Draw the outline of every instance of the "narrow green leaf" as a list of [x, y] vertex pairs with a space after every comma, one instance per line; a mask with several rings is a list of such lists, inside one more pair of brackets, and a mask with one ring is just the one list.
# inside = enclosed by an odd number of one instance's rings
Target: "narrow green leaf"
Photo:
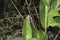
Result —
[[40, 14], [39, 12], [40, 18], [40, 20], [43, 27], [45, 27], [45, 6], [42, 0], [40, 0], [40, 4], [39, 8], [40, 12], [39, 10]]
[[29, 17], [26, 17], [23, 23], [22, 33], [23, 39], [24, 40], [28, 40], [32, 38], [32, 31], [29, 19], [27, 18]]
[[40, 0], [40, 5], [39, 9], [40, 11], [39, 16], [40, 14], [40, 20], [43, 27], [43, 28], [47, 28], [47, 24], [48, 26], [47, 22], [48, 12], [48, 6], [47, 5], [43, 5], [45, 4], [41, 1]]

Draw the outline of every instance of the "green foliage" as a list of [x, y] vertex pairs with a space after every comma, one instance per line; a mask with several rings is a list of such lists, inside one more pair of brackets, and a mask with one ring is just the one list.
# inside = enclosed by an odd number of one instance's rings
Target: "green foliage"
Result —
[[38, 40], [35, 38], [30, 38], [32, 39], [28, 39], [31, 40]]
[[56, 9], [59, 5], [60, 4], [60, 0], [51, 0], [51, 8], [52, 8]]
[[30, 23], [27, 17], [26, 17], [23, 24], [22, 32], [23, 40], [28, 40], [32, 38], [32, 31]]
[[[37, 40], [44, 40], [44, 33], [45, 35], [44, 31], [40, 30], [40, 31], [33, 27], [32, 28], [33, 38], [37, 38]], [[47, 33], [46, 35], [46, 40], [48, 39]]]
[[[48, 26], [53, 26], [51, 27], [57, 26], [60, 27], [59, 25], [60, 23], [59, 19], [60, 20], [59, 16], [60, 16], [57, 10], [55, 9], [51, 9], [49, 13], [48, 14]], [[54, 18], [55, 16], [56, 18]], [[58, 16], [59, 17], [57, 17], [57, 16]]]
[[[40, 21], [42, 25], [42, 26], [45, 30], [45, 32], [41, 30], [39, 30], [32, 25], [31, 26], [30, 21], [27, 15], [27, 17], [26, 17], [23, 23], [22, 33], [23, 39], [23, 40], [48, 40], [48, 37], [46, 33], [47, 32], [47, 28], [50, 26], [55, 27], [56, 26], [60, 27], [60, 14], [58, 12], [58, 10], [57, 10], [60, 3], [59, 4], [60, 1], [58, 0], [40, 0], [40, 4], [39, 8], [40, 14], [39, 12], [40, 17], [39, 15], [40, 19]], [[18, 15], [17, 17], [19, 17]], [[44, 39], [44, 38], [45, 38], [46, 39]]]
[[[39, 9], [39, 16], [40, 14], [39, 18], [40, 16], [40, 21], [42, 25], [42, 26], [45, 30], [45, 34], [47, 32], [47, 28], [50, 26], [53, 27], [58, 26], [60, 29], [60, 14], [58, 12], [58, 10], [57, 10], [60, 4], [60, 0], [40, 0], [40, 2], [39, 6], [40, 4]], [[46, 36], [45, 35], [45, 37], [46, 37]]]
[[39, 5], [40, 11], [40, 15], [39, 13], [40, 17], [40, 20], [43, 27], [45, 26], [44, 22], [45, 24], [45, 6], [42, 0], [40, 2], [40, 7]]
[[[60, 25], [59, 24], [60, 24], [60, 21], [59, 20], [60, 20], [60, 18], [57, 17], [57, 18], [54, 19], [53, 17], [60, 16], [60, 14], [59, 14], [57, 9], [58, 8], [59, 4], [60, 1], [59, 0], [50, 0], [50, 1], [46, 0], [46, 2], [49, 2], [47, 4], [49, 3], [50, 5], [47, 5], [43, 3], [43, 1], [42, 0], [40, 0], [40, 6], [39, 6], [39, 10], [40, 10], [39, 16], [40, 15], [40, 20], [43, 27], [43, 28], [47, 28], [47, 26], [49, 27], [49, 26], [58, 26], [59, 27]], [[47, 6], [47, 9], [46, 9], [46, 6]], [[47, 25], [47, 26], [44, 25]], [[58, 19], [57, 18], [58, 18]]]
[[51, 1], [52, 0], [46, 0], [47, 5], [49, 6]]
[[[44, 31], [40, 30], [40, 31], [35, 28], [34, 27], [30, 25], [30, 21], [29, 21], [28, 17], [26, 17], [23, 24], [22, 32], [23, 40], [44, 40]], [[45, 39], [47, 40], [49, 38]], [[46, 36], [47, 38], [47, 35]]]

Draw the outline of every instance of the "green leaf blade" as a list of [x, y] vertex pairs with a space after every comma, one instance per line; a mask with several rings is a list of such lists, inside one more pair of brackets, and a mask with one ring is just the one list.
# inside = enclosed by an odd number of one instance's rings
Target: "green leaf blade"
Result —
[[51, 27], [58, 26], [59, 26], [59, 22], [60, 22], [59, 19], [60, 21], [60, 18], [57, 19], [56, 17], [55, 19], [52, 17], [60, 16], [57, 10], [55, 9], [51, 9], [48, 15], [49, 15], [48, 18], [48, 26], [53, 26]]
[[54, 9], [58, 8], [59, 4], [60, 6], [60, 1], [59, 3], [60, 0], [55, 0], [51, 0], [51, 8], [55, 8]]
[[[45, 35], [44, 31], [40, 30], [40, 31], [36, 28], [32, 27], [32, 33], [33, 33], [32, 37], [37, 39], [38, 40], [44, 40], [44, 33]], [[48, 39], [47, 33], [46, 35], [46, 40]]]
[[24, 21], [22, 30], [23, 40], [28, 40], [28, 39], [32, 38], [32, 31], [30, 23], [27, 17], [26, 17]]

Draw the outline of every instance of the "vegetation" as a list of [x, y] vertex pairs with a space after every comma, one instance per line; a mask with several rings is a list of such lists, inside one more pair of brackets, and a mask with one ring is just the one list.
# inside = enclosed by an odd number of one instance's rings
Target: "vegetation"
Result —
[[0, 40], [60, 40], [60, 0], [0, 0]]

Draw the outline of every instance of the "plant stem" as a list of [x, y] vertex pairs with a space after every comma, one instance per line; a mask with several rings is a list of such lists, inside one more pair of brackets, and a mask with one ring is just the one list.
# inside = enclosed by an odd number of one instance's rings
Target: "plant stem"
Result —
[[22, 17], [23, 18], [22, 14], [20, 12], [14, 3], [13, 0], [11, 0], [12, 3], [15, 8], [19, 14], [21, 18]]
[[46, 4], [45, 9], [45, 39], [43, 40], [46, 40], [46, 35], [48, 24], [48, 6]]

